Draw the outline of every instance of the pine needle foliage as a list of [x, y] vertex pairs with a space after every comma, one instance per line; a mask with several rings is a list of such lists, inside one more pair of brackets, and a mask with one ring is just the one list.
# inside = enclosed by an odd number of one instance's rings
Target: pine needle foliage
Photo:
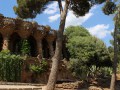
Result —
[[19, 17], [24, 19], [31, 18], [35, 18], [37, 14], [42, 12], [43, 10], [44, 12], [45, 6], [47, 3], [47, 1], [45, 0], [17, 0], [17, 2], [18, 6], [14, 6], [13, 8], [15, 12], [15, 14]]

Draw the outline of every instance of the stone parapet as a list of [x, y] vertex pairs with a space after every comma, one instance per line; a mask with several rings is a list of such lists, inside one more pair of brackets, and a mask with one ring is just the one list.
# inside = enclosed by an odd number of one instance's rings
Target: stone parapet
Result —
[[[52, 36], [53, 39], [53, 35], [55, 39], [55, 33], [49, 33], [54, 31], [53, 30], [52, 31], [50, 26], [45, 26], [39, 25], [35, 22], [24, 21], [21, 19], [16, 18], [18, 19], [16, 19], [2, 16], [1, 14], [0, 17], [0, 33], [3, 34], [7, 34], [5, 33], [11, 34], [15, 32], [17, 32], [21, 37], [22, 38], [26, 38], [30, 36], [30, 35], [34, 35], [36, 37], [34, 38], [39, 38], [48, 37], [48, 35], [50, 40]], [[55, 29], [54, 32], [56, 32]]]

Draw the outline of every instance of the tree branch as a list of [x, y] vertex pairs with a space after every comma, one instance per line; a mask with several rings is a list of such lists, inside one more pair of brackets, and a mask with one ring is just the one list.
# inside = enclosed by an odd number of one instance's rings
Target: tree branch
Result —
[[60, 8], [60, 14], [62, 14], [63, 10], [62, 4], [61, 0], [58, 0], [59, 10]]
[[65, 0], [65, 4], [63, 12], [61, 14], [60, 23], [59, 30], [58, 31], [62, 33], [64, 32], [65, 24], [67, 14], [70, 1], [71, 0]]

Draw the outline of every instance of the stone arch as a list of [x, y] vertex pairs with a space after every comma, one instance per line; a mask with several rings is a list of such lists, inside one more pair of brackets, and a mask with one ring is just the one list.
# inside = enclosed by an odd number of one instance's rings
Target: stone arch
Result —
[[47, 40], [44, 38], [43, 38], [42, 42], [42, 46], [43, 58], [49, 58], [50, 56], [49, 52], [49, 48]]
[[0, 34], [0, 52], [2, 50], [3, 42], [3, 38], [1, 32]]
[[12, 53], [15, 53], [20, 54], [20, 50], [21, 46], [20, 44], [21, 38], [19, 35], [20, 34], [17, 34], [16, 32], [14, 33], [10, 36], [9, 49]]
[[37, 51], [37, 44], [35, 38], [33, 36], [29, 36], [28, 41], [30, 45], [30, 56], [36, 57], [38, 52]]

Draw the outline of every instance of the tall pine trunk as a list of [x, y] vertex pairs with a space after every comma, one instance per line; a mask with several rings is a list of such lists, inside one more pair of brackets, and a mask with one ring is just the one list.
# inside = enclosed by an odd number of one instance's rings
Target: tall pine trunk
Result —
[[[64, 9], [65, 10], [61, 11], [62, 10], [60, 7], [60, 13], [61, 15], [60, 20], [59, 31], [58, 29], [57, 34], [56, 47], [54, 56], [52, 58], [52, 65], [51, 70], [48, 81], [47, 85], [46, 90], [54, 90], [57, 78], [58, 72], [59, 60], [60, 62], [62, 52], [62, 48], [63, 34], [65, 26], [66, 18], [68, 10], [69, 2], [69, 0], [65, 0], [65, 4]], [[61, 4], [61, 2], [62, 1], [58, 0], [61, 1], [57, 3], [59, 3], [60, 6]]]
[[110, 90], [115, 90], [116, 81], [116, 77], [117, 65], [117, 28], [118, 30], [117, 26], [117, 22], [115, 22], [114, 36], [114, 55], [113, 66], [113, 70], [111, 78]]

